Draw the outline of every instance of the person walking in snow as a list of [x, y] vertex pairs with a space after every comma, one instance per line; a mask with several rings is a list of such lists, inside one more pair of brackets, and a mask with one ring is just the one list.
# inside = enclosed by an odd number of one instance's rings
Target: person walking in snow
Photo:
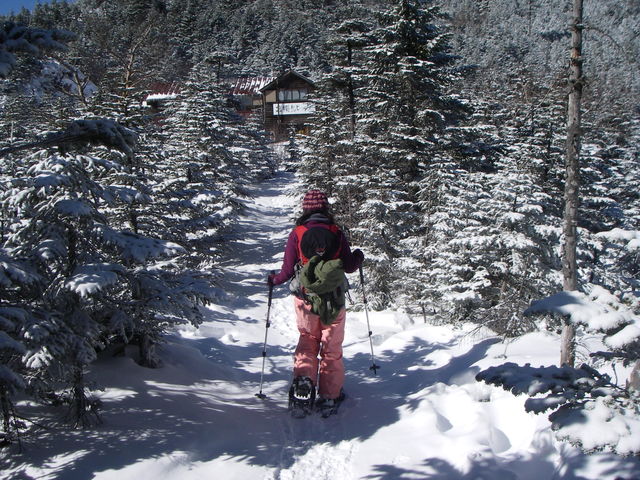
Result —
[[[291, 290], [294, 296], [294, 305], [299, 333], [299, 339], [294, 356], [293, 381], [289, 394], [289, 405], [294, 416], [305, 416], [314, 405], [322, 411], [334, 409], [344, 397], [343, 388], [345, 374], [343, 361], [342, 344], [344, 337], [346, 311], [345, 306], [346, 280], [345, 273], [352, 273], [359, 269], [364, 259], [363, 251], [357, 249], [352, 251], [345, 235], [335, 223], [326, 194], [315, 189], [307, 192], [302, 203], [303, 212], [289, 236], [285, 249], [283, 262], [279, 273], [268, 275], [269, 286], [276, 286], [291, 280]], [[314, 401], [317, 386], [318, 402]]]

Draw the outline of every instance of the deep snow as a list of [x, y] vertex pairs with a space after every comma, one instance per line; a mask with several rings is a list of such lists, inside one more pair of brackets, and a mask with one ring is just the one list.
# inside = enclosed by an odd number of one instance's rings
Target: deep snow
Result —
[[[144, 478], [165, 479], [435, 479], [516, 480], [640, 478], [640, 462], [607, 454], [587, 455], [554, 439], [545, 416], [525, 413], [524, 399], [473, 380], [479, 370], [508, 361], [548, 366], [558, 360], [559, 340], [552, 333], [536, 332], [505, 344], [488, 332], [469, 325], [457, 327], [431, 325], [400, 312], [369, 312], [379, 375], [372, 375], [368, 331], [364, 312], [349, 312], [345, 345], [348, 398], [336, 417], [293, 419], [286, 413], [286, 398], [296, 337], [291, 301], [284, 286], [277, 289], [271, 311], [263, 391], [269, 398], [258, 399], [267, 306], [266, 274], [279, 266], [297, 198], [292, 194], [292, 175], [283, 174], [254, 188], [254, 196], [229, 243], [230, 250], [219, 285], [226, 294], [219, 304], [208, 309], [207, 321], [199, 328], [181, 327], [160, 349], [164, 367], [153, 370], [140, 367], [129, 357], [99, 359], [89, 375], [99, 380], [103, 391], [96, 392], [104, 402], [103, 425], [86, 431], [40, 430], [25, 438], [23, 455], [3, 450], [2, 478], [127, 480]], [[61, 414], [22, 402], [20, 412], [53, 417]]]

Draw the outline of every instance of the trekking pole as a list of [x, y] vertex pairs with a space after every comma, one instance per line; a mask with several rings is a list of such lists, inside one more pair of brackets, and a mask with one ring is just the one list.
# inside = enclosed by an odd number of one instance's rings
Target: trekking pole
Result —
[[[262, 392], [264, 375], [265, 365], [267, 355], [266, 350], [268, 330], [270, 326], [270, 312], [272, 301], [273, 285], [271, 282], [269, 285], [268, 302], [265, 333], [262, 355], [263, 358], [259, 393], [256, 393], [255, 396], [261, 399], [266, 399], [267, 395]], [[272, 270], [271, 275], [276, 274]]]
[[372, 337], [372, 333], [369, 320], [368, 307], [365, 291], [364, 281], [364, 277], [362, 265], [360, 265], [359, 270], [361, 287], [362, 289], [363, 299], [366, 317], [367, 322], [368, 334], [370, 343], [371, 353], [371, 360], [372, 364], [368, 369], [373, 370], [374, 374], [377, 374], [377, 371], [380, 367], [375, 363], [375, 359], [373, 347]]

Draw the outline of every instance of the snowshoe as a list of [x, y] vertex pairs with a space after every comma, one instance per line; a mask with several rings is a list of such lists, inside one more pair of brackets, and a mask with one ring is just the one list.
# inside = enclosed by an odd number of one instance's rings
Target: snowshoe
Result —
[[340, 394], [337, 398], [333, 399], [329, 399], [319, 398], [316, 404], [316, 408], [323, 418], [326, 418], [334, 414], [337, 414], [340, 406], [346, 397], [346, 395], [342, 389]]
[[289, 403], [288, 407], [293, 418], [303, 418], [312, 412], [315, 401], [315, 387], [312, 381], [309, 377], [296, 377], [293, 381], [289, 391]]

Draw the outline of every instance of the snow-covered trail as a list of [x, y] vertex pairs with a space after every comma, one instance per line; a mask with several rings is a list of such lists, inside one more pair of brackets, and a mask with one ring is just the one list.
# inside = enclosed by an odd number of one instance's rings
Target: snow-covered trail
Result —
[[315, 416], [295, 421], [286, 412], [286, 398], [297, 334], [290, 301], [284, 286], [276, 289], [271, 311], [263, 391], [269, 398], [258, 399], [267, 306], [266, 274], [279, 267], [286, 238], [291, 227], [295, 197], [288, 195], [293, 176], [284, 173], [253, 188], [253, 196], [228, 243], [229, 248], [219, 285], [225, 296], [207, 311], [207, 320], [200, 328], [182, 327], [160, 351], [164, 366], [156, 371], [139, 367], [131, 358], [103, 359], [92, 368], [104, 390], [99, 394], [104, 403], [103, 425], [91, 430], [77, 432], [60, 429], [39, 432], [37, 442], [27, 443], [25, 453], [4, 458], [0, 478], [134, 480], [142, 478], [177, 479], [349, 480], [354, 479], [512, 480], [640, 478], [640, 463], [606, 454], [588, 456], [554, 440], [546, 418], [524, 413], [524, 399], [474, 381], [474, 375], [481, 369], [508, 361], [541, 365], [555, 362], [559, 346], [557, 337], [543, 332], [527, 335], [507, 345], [468, 326], [435, 326], [416, 321], [401, 312], [370, 312], [377, 363], [382, 367], [376, 376], [370, 370], [370, 349], [364, 313], [348, 312], [345, 345], [346, 389], [349, 396], [338, 415], [325, 419]]

